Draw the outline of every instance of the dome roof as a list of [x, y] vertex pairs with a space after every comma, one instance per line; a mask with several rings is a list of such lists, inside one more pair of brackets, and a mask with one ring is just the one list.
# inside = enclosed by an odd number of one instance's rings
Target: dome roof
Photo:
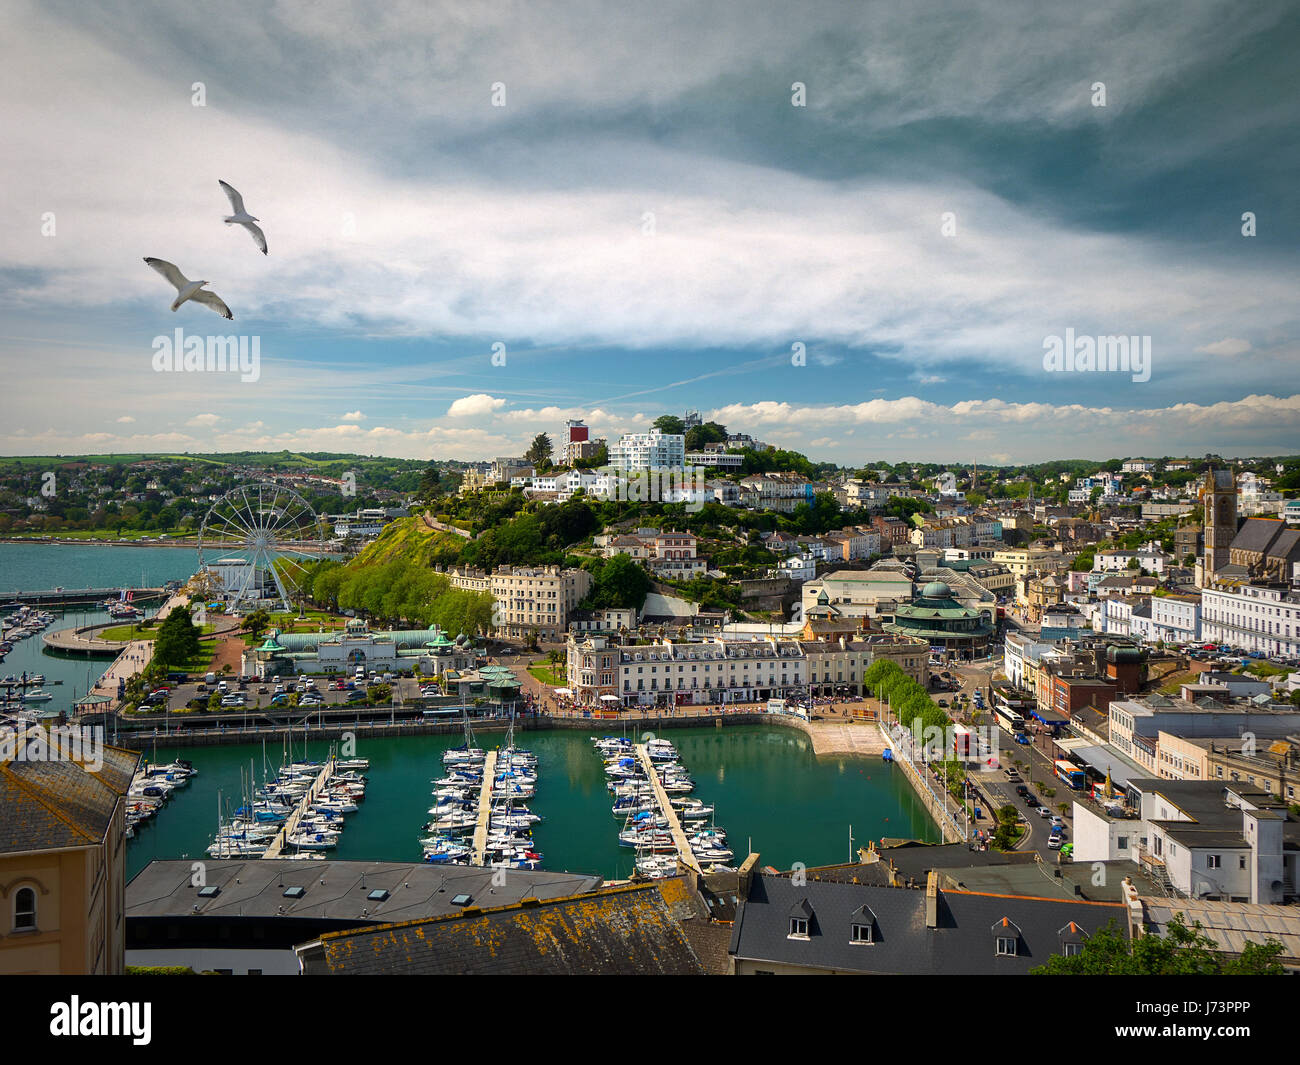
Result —
[[922, 590], [922, 597], [927, 598], [951, 598], [953, 594], [952, 590], [948, 584], [942, 581], [935, 580], [926, 584]]

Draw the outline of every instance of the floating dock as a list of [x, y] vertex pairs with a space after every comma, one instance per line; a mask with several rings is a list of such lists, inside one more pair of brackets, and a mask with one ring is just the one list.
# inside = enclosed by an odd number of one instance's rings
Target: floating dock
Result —
[[307, 809], [315, 802], [326, 782], [333, 776], [335, 769], [335, 759], [331, 756], [314, 781], [311, 787], [293, 812], [287, 819], [260, 858], [280, 858], [287, 839], [296, 829]]
[[486, 753], [483, 769], [483, 778], [481, 786], [477, 813], [478, 817], [471, 848], [470, 865], [482, 867], [485, 863], [485, 855], [492, 808], [491, 798], [498, 752], [494, 750]]
[[663, 786], [653, 761], [650, 757], [646, 745], [637, 743], [634, 748], [638, 759], [647, 773], [660, 809], [668, 821], [669, 831], [675, 846], [679, 863], [684, 865], [697, 874], [702, 875], [702, 870], [691, 848], [676, 812]]

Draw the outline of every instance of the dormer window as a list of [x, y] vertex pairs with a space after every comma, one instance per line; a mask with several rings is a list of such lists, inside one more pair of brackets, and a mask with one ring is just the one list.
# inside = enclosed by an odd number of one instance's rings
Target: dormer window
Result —
[[806, 899], [801, 899], [789, 912], [789, 929], [788, 938], [808, 940], [810, 937], [811, 921], [813, 914], [812, 908]]
[[1077, 956], [1082, 953], [1088, 935], [1082, 927], [1072, 921], [1057, 931], [1061, 947], [1061, 953], [1067, 957]]
[[992, 931], [995, 942], [995, 956], [1018, 956], [1018, 947], [1021, 936], [1020, 930], [1008, 917], [1004, 917], [994, 924]]

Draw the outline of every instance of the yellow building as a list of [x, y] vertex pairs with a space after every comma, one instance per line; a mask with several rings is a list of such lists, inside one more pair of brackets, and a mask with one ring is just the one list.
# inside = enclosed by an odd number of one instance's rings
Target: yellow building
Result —
[[0, 757], [0, 974], [47, 974], [76, 975], [121, 974], [124, 969], [125, 799], [140, 756], [137, 752], [88, 744], [74, 752], [53, 752], [35, 729], [18, 736], [7, 733]]

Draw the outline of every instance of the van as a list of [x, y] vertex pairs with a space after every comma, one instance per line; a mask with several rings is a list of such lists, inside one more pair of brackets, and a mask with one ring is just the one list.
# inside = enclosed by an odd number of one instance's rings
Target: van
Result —
[[208, 672], [205, 677], [205, 683], [210, 686], [216, 683], [216, 672]]
[[366, 674], [365, 668], [361, 666], [357, 666], [354, 675], [355, 678], [360, 680], [365, 678]]
[[223, 680], [217, 684], [217, 692], [225, 696], [229, 691], [229, 687], [226, 681]]

